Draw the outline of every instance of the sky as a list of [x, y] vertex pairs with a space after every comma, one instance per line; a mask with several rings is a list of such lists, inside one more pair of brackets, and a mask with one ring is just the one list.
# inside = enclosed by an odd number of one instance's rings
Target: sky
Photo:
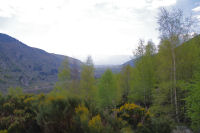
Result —
[[4, 33], [16, 38], [29, 46], [42, 49], [48, 52], [70, 56], [84, 61], [88, 55], [91, 55], [95, 64], [101, 65], [120, 64], [128, 60], [132, 57], [133, 50], [136, 49], [139, 39], [143, 39], [147, 41], [151, 39], [157, 45], [159, 42], [156, 20], [157, 15], [160, 7], [164, 7], [169, 8], [173, 7], [182, 9], [187, 14], [193, 13], [195, 17], [200, 18], [200, 0], [0, 0], [0, 32]]

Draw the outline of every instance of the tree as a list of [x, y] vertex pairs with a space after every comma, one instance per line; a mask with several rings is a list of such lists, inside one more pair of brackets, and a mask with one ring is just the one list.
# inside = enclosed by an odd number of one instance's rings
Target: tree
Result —
[[56, 88], [65, 89], [69, 89], [70, 87], [70, 77], [71, 79], [70, 73], [70, 69], [68, 57], [66, 57], [64, 61], [62, 63], [59, 69], [58, 77], [58, 81], [56, 87]]
[[23, 93], [23, 89], [21, 87], [17, 87], [15, 88], [11, 87], [9, 88], [8, 89], [8, 95], [12, 96], [16, 96], [24, 94]]
[[142, 57], [144, 55], [145, 51], [144, 40], [142, 39], [140, 39], [138, 44], [139, 44], [137, 48], [133, 53], [136, 60], [136, 61], [140, 59], [140, 57]]
[[78, 65], [76, 60], [74, 60], [72, 61], [71, 76], [71, 83], [70, 92], [76, 95], [79, 95], [80, 91], [79, 93], [80, 89], [79, 91], [80, 85], [80, 67]]
[[158, 21], [157, 22], [159, 26], [158, 29], [160, 33], [160, 37], [162, 41], [167, 40], [170, 45], [171, 50], [169, 54], [171, 54], [172, 58], [172, 71], [171, 69], [173, 88], [172, 86], [174, 93], [174, 98], [175, 112], [177, 119], [177, 121], [179, 121], [178, 114], [178, 106], [177, 97], [176, 78], [176, 55], [175, 48], [180, 44], [181, 40], [182, 39], [186, 40], [187, 39], [184, 39], [188, 37], [188, 33], [192, 30], [191, 29], [193, 22], [189, 17], [185, 17], [183, 16], [183, 12], [180, 10], [166, 10], [165, 8], [161, 8], [160, 11], [160, 13], [158, 17]]
[[68, 57], [66, 57], [64, 61], [62, 63], [61, 67], [59, 69], [58, 78], [61, 82], [62, 81], [70, 80], [70, 69]]
[[136, 50], [137, 56], [136, 54], [137, 60], [136, 58], [135, 66], [133, 70], [133, 88], [131, 89], [131, 93], [129, 97], [129, 99], [134, 101], [135, 102], [143, 105], [148, 108], [152, 103], [152, 90], [154, 87], [156, 81], [156, 77], [155, 72], [156, 74], [155, 57], [155, 53], [156, 51], [155, 46], [150, 40], [146, 46], [140, 41], [139, 44], [138, 48]]
[[99, 89], [98, 93], [100, 105], [100, 107], [107, 108], [105, 107], [109, 107], [111, 108], [116, 105], [117, 102], [120, 96], [118, 95], [120, 94], [118, 89], [117, 88], [116, 81], [114, 76], [111, 70], [109, 69], [107, 69], [101, 77], [98, 85], [98, 91]]
[[133, 79], [133, 71], [131, 66], [129, 65], [123, 67], [121, 72], [120, 75], [120, 85], [122, 89], [122, 102], [125, 103], [128, 101], [128, 96], [133, 85], [132, 81]]
[[[196, 71], [195, 76], [195, 78], [188, 84], [187, 89], [189, 92], [188, 96], [184, 99], [186, 100], [187, 114], [191, 120], [192, 121], [191, 125], [194, 130], [198, 132], [200, 129], [200, 114], [199, 116], [200, 112], [200, 67], [198, 67], [198, 71]], [[200, 64], [199, 62], [198, 64]]]
[[81, 90], [80, 91], [84, 98], [89, 99], [93, 98], [95, 94], [94, 95], [95, 91], [95, 85], [94, 70], [93, 62], [91, 56], [88, 56], [86, 63], [85, 62], [82, 66], [81, 77], [80, 84], [80, 88]]

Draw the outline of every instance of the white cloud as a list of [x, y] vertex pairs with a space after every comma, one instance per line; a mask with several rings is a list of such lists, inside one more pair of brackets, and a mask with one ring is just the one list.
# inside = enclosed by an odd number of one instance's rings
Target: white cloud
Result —
[[0, 0], [0, 17], [7, 17], [13, 19], [12, 23], [8, 23], [7, 31], [4, 29], [5, 32], [34, 47], [38, 47], [51, 52], [73, 56], [93, 54], [96, 57], [102, 54], [109, 55], [113, 55], [117, 54], [122, 55], [132, 54], [132, 51], [135, 47], [139, 38], [149, 39], [151, 38], [156, 42], [158, 34], [155, 32], [156, 24], [155, 17], [157, 13], [157, 7], [174, 5], [177, 0]]
[[152, 4], [151, 5], [153, 8], [157, 8], [165, 6], [170, 6], [176, 4], [176, 0], [152, 0]]
[[193, 8], [192, 11], [197, 12], [199, 12], [200, 10], [200, 6]]
[[[195, 15], [193, 16], [198, 20], [198, 24], [196, 25], [200, 25], [200, 6], [198, 6], [192, 9], [192, 11], [193, 11]], [[199, 5], [199, 4], [198, 3], [198, 5]]]

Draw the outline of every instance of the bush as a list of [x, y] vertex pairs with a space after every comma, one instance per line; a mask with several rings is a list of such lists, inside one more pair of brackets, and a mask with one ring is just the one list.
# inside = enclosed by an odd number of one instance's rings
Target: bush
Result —
[[38, 123], [43, 129], [45, 133], [67, 132], [71, 132], [73, 128], [73, 117], [75, 113], [75, 107], [78, 106], [79, 102], [77, 100], [73, 99], [66, 99], [62, 97], [54, 97], [50, 96], [46, 98], [44, 102], [39, 105], [39, 110], [36, 118]]
[[149, 120], [150, 120], [150, 115], [149, 111], [148, 111], [141, 107], [135, 104], [131, 103], [127, 103], [123, 105], [120, 108], [115, 110], [117, 112], [117, 116], [119, 120], [122, 120], [126, 122], [130, 125], [131, 125], [132, 129], [136, 129], [137, 127], [142, 125]]
[[100, 115], [97, 115], [93, 117], [92, 118], [89, 122], [88, 124], [90, 129], [90, 132], [93, 133], [98, 133], [102, 132], [102, 129], [103, 127]]
[[143, 124], [145, 125], [138, 126], [137, 133], [170, 133], [174, 127], [174, 123], [170, 118], [166, 117], [164, 118], [151, 118], [151, 121], [147, 123]]
[[0, 130], [0, 133], [8, 133], [8, 131], [6, 130]]

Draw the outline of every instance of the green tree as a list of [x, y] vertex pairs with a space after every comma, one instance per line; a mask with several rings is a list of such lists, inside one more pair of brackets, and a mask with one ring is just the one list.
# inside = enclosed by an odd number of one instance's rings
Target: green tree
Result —
[[156, 56], [157, 67], [156, 74], [158, 80], [157, 83], [156, 87], [153, 91], [153, 105], [151, 108], [152, 112], [157, 116], [164, 116], [162, 115], [169, 116], [173, 117], [172, 116], [171, 112], [173, 111], [173, 89], [172, 78], [173, 80], [172, 73], [172, 55], [168, 53], [172, 52], [171, 51], [171, 46], [168, 40], [164, 40], [160, 43], [159, 48], [159, 50]]
[[66, 57], [64, 61], [62, 63], [59, 69], [58, 77], [58, 81], [56, 85], [56, 88], [59, 89], [69, 89], [70, 87], [70, 69], [68, 57]]
[[191, 120], [192, 121], [191, 125], [194, 130], [198, 132], [200, 129], [200, 114], [199, 116], [200, 112], [200, 70], [196, 72], [194, 80], [189, 84], [187, 88], [189, 92], [188, 96], [184, 99], [186, 100], [187, 114]]
[[61, 82], [62, 81], [70, 80], [70, 69], [68, 57], [66, 57], [64, 61], [62, 63], [61, 67], [59, 69], [58, 78]]
[[158, 25], [158, 29], [160, 33], [161, 40], [167, 40], [170, 46], [170, 53], [168, 53], [172, 58], [171, 80], [172, 84], [173, 96], [174, 100], [175, 112], [177, 121], [179, 121], [178, 115], [179, 115], [177, 94], [177, 90], [176, 83], [177, 85], [176, 66], [177, 62], [176, 57], [176, 53], [175, 48], [180, 44], [181, 40], [187, 40], [188, 34], [191, 30], [192, 25], [193, 23], [192, 19], [188, 17], [189, 18], [184, 17], [183, 12], [180, 10], [168, 10], [164, 8], [162, 8], [160, 9], [160, 13], [158, 16], [158, 22], [157, 20]]
[[144, 46], [140, 40], [138, 48], [136, 51], [137, 55], [136, 56], [137, 58], [135, 62], [135, 66], [133, 70], [133, 88], [131, 89], [131, 93], [129, 97], [130, 100], [143, 105], [146, 107], [149, 107], [152, 103], [152, 91], [155, 85], [156, 81], [156, 72], [155, 55], [156, 49], [154, 44], [153, 44], [150, 40], [146, 46]]
[[24, 94], [23, 93], [23, 89], [21, 87], [17, 87], [15, 88], [11, 87], [9, 88], [8, 89], [8, 95], [12, 96], [16, 96]]
[[133, 70], [131, 66], [129, 65], [123, 67], [121, 72], [120, 75], [120, 81], [119, 79], [120, 83], [120, 86], [122, 90], [122, 102], [125, 103], [128, 101], [128, 96], [132, 87], [133, 87], [133, 82], [132, 84], [133, 76]]
[[94, 67], [93, 62], [91, 56], [88, 56], [86, 63], [85, 62], [82, 66], [81, 74], [80, 87], [80, 92], [83, 97], [87, 99], [93, 99], [95, 95], [96, 90], [95, 85], [94, 71]]
[[116, 105], [120, 97], [119, 95], [120, 93], [118, 88], [117, 87], [116, 81], [114, 76], [111, 70], [109, 69], [107, 69], [101, 77], [99, 81], [98, 87], [99, 91], [99, 101], [100, 107], [104, 108], [108, 107], [112, 107]]

